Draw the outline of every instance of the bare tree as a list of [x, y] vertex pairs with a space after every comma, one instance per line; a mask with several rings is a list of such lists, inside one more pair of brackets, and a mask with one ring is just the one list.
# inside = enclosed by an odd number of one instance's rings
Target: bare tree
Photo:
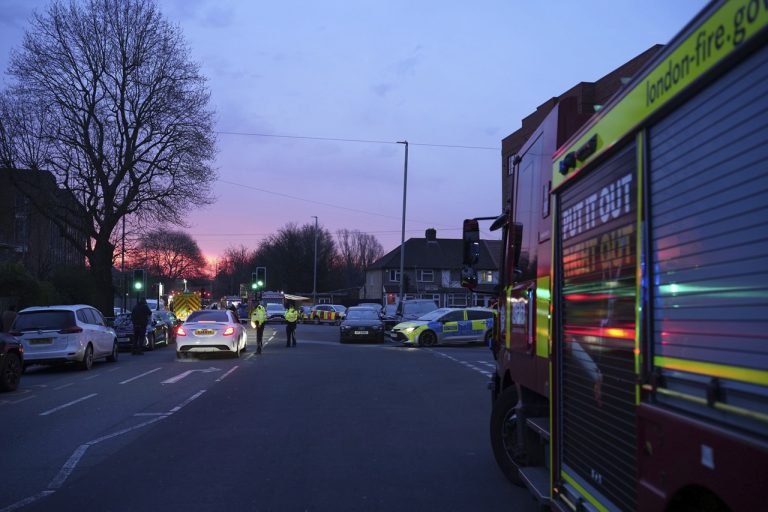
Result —
[[255, 268], [252, 262], [254, 258], [254, 251], [249, 250], [245, 246], [241, 245], [237, 247], [228, 247], [225, 251], [224, 256], [218, 264], [216, 279], [217, 286], [217, 290], [224, 291], [226, 295], [239, 293], [239, 284], [246, 284], [250, 282], [251, 274]]
[[[297, 225], [290, 223], [262, 242], [256, 254], [255, 265], [267, 267], [267, 289], [295, 292], [311, 292], [314, 272], [314, 250], [315, 228], [314, 224]], [[336, 289], [341, 287], [337, 268], [338, 256], [332, 236], [326, 229], [319, 228], [317, 234], [317, 284], [318, 290]]]
[[169, 281], [185, 278], [192, 279], [201, 277], [206, 269], [207, 263], [196, 241], [187, 233], [180, 231], [157, 229], [144, 234], [140, 239], [137, 257], [134, 266], [145, 268], [153, 275], [157, 276]]
[[361, 232], [357, 230], [340, 229], [336, 234], [341, 266], [343, 271], [347, 287], [362, 286], [364, 277], [364, 269], [370, 265], [384, 254], [383, 247], [373, 235]]
[[[86, 240], [81, 249], [99, 286], [98, 308], [112, 312], [113, 295], [111, 273], [114, 256], [114, 232], [124, 215], [139, 223], [160, 219], [180, 224], [187, 207], [211, 203], [210, 185], [216, 177], [211, 165], [216, 150], [208, 88], [196, 64], [192, 62], [179, 28], [164, 20], [153, 0], [55, 0], [45, 13], [34, 14], [20, 50], [12, 52], [9, 73], [15, 80], [3, 100], [8, 108], [0, 108], [0, 155], [9, 167], [50, 170], [61, 188], [74, 198], [75, 206], [48, 211], [50, 218], [67, 234], [74, 225], [83, 231], [71, 241]], [[34, 201], [36, 191], [30, 187], [25, 192]]]

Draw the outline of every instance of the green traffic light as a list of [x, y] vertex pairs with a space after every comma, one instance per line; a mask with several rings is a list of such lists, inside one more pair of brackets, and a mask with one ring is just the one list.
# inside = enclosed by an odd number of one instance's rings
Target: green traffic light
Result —
[[140, 282], [135, 282], [134, 285], [134, 289], [137, 290], [141, 290], [143, 288], [143, 284]]
[[251, 288], [255, 290], [256, 289], [258, 288], [258, 284], [256, 283], [252, 283]]
[[256, 283], [258, 287], [262, 287], [263, 285], [263, 281], [259, 280], [260, 281], [256, 281], [258, 282]]

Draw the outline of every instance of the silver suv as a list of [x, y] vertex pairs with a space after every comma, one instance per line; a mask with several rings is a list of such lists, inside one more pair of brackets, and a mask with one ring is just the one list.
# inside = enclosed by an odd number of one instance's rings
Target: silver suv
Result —
[[25, 308], [19, 312], [11, 328], [11, 334], [22, 342], [24, 349], [24, 365], [43, 364], [53, 364], [65, 362], [75, 362], [82, 370], [90, 370], [94, 359], [103, 358], [111, 362], [117, 361], [118, 355], [117, 337], [113, 328], [107, 326], [103, 316], [97, 309], [87, 305], [58, 305], [54, 306]]

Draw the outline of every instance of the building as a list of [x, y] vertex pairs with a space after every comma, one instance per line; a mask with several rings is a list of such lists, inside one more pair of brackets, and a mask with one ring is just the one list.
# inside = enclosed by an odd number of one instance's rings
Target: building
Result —
[[502, 141], [502, 176], [501, 199], [502, 209], [507, 208], [507, 200], [511, 197], [512, 177], [515, 167], [522, 157], [518, 152], [555, 106], [559, 104], [561, 109], [569, 109], [573, 114], [564, 117], [571, 123], [559, 127], [557, 139], [559, 143], [563, 143], [573, 134], [614, 95], [621, 90], [631, 77], [640, 71], [664, 46], [659, 44], [653, 46], [595, 82], [581, 82], [559, 96], [551, 98], [537, 107], [536, 111], [522, 119], [522, 127], [506, 137]]
[[[493, 298], [491, 294], [499, 281], [499, 260], [501, 252], [501, 241], [482, 241], [478, 268], [478, 285], [475, 293], [461, 286], [460, 271], [462, 266], [463, 244], [462, 239], [439, 239], [435, 229], [426, 229], [425, 238], [411, 238], [405, 242], [404, 279], [404, 298], [422, 298], [433, 299], [442, 307], [459, 307], [471, 305], [488, 305]], [[380, 258], [365, 270], [365, 288], [363, 300], [394, 304], [400, 293], [400, 246]]]
[[[58, 188], [54, 177], [49, 172], [0, 168], [0, 262], [19, 262], [37, 279], [48, 279], [55, 268], [62, 266], [82, 266], [85, 258], [72, 242], [63, 236], [58, 226], [42, 213], [43, 210], [52, 211], [61, 208], [66, 202], [66, 193]], [[84, 246], [86, 241], [82, 235], [76, 235], [75, 239]], [[34, 191], [34, 198], [29, 198], [22, 190]], [[70, 226], [70, 233], [75, 234], [74, 229]]]

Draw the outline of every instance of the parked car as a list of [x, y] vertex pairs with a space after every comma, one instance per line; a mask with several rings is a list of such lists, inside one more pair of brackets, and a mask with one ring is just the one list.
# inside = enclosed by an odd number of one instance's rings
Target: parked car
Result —
[[118, 346], [116, 331], [107, 325], [101, 313], [93, 307], [81, 304], [25, 308], [19, 312], [13, 324], [11, 334], [20, 339], [24, 349], [24, 366], [70, 362], [76, 363], [82, 370], [90, 370], [95, 359], [104, 358], [111, 363], [118, 360]]
[[[165, 321], [156, 314], [162, 312], [153, 311], [149, 324], [147, 326], [145, 337], [143, 344], [144, 350], [153, 351], [158, 344], [168, 344], [169, 336], [169, 329]], [[115, 318], [114, 327], [116, 333], [119, 348], [128, 349], [132, 349], [133, 325], [132, 319], [130, 313], [126, 313]]]
[[268, 303], [265, 307], [266, 312], [267, 316], [267, 322], [272, 321], [277, 321], [281, 322], [281, 323], [285, 321], [285, 309], [283, 305], [278, 303]]
[[247, 303], [241, 302], [237, 307], [237, 314], [240, 322], [246, 324], [249, 322], [249, 312]]
[[157, 319], [163, 322], [166, 326], [166, 334], [168, 338], [168, 344], [175, 342], [175, 336], [176, 328], [181, 322], [175, 315], [172, 311], [153, 311], [152, 317]]
[[346, 307], [342, 305], [328, 304], [320, 304], [313, 307], [311, 313], [311, 321], [315, 324], [325, 323], [339, 325], [344, 318], [346, 311]]
[[373, 308], [365, 307], [351, 307], [346, 312], [345, 318], [340, 325], [340, 343], [344, 343], [350, 341], [374, 341], [383, 342], [385, 338], [384, 331], [384, 325], [377, 310]]
[[234, 313], [229, 310], [200, 310], [191, 313], [185, 322], [177, 328], [176, 345], [176, 356], [180, 359], [192, 355], [202, 353], [226, 353], [238, 358], [241, 351], [245, 351], [247, 346], [247, 335], [245, 327], [237, 320]]
[[423, 315], [437, 309], [438, 307], [434, 300], [428, 299], [405, 299], [397, 305], [394, 314], [385, 314], [384, 321], [386, 330], [389, 331], [397, 324], [405, 321], [417, 319]]
[[439, 344], [453, 343], [488, 342], [492, 332], [494, 319], [496, 314], [494, 310], [486, 308], [440, 308], [424, 315], [417, 320], [400, 323], [393, 328], [391, 337], [396, 341], [421, 346], [433, 346]]
[[299, 310], [299, 321], [302, 323], [306, 323], [310, 321], [311, 319], [312, 306], [302, 306]]
[[24, 353], [23, 346], [19, 340], [8, 334], [4, 333], [0, 333], [0, 391], [12, 391], [16, 390], [19, 384], [23, 368]]

